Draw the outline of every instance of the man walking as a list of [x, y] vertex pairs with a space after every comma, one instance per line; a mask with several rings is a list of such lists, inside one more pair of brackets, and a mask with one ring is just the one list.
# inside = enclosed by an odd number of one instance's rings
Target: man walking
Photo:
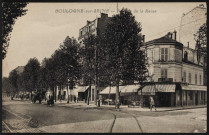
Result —
[[155, 106], [155, 102], [152, 96], [150, 96], [150, 111], [152, 111], [153, 106], [155, 110], [156, 111], [157, 111]]

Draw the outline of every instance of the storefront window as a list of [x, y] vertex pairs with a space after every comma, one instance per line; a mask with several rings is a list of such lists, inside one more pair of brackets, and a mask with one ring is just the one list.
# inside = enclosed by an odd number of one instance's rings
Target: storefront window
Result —
[[205, 99], [204, 98], [204, 92], [200, 92], [201, 96], [201, 100]]

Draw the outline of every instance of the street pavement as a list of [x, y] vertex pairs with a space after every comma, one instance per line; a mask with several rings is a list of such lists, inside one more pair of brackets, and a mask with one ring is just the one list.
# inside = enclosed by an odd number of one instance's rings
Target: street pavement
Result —
[[176, 108], [157, 108], [158, 111], [151, 111], [147, 108], [129, 108], [126, 106], [121, 106], [120, 110], [116, 110], [113, 106], [106, 105], [102, 105], [99, 108], [91, 102], [90, 105], [87, 105], [83, 102], [75, 103], [71, 103], [67, 104], [65, 100], [61, 102], [57, 101], [54, 106], [51, 107], [46, 105], [46, 101], [41, 104], [33, 104], [29, 101], [21, 101], [16, 99], [12, 101], [8, 98], [4, 98], [2, 102], [2, 132], [5, 133], [9, 132], [16, 133], [204, 133], [208, 130], [206, 129], [207, 121], [206, 119], [207, 113], [206, 107], [198, 108], [194, 109], [193, 110], [191, 106], [190, 109]]

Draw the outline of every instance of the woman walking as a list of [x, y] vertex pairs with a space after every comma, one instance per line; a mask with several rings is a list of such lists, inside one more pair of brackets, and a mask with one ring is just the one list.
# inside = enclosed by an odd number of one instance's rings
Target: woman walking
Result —
[[155, 110], [156, 111], [157, 111], [155, 106], [155, 102], [152, 96], [150, 96], [150, 110], [151, 112], [153, 107]]

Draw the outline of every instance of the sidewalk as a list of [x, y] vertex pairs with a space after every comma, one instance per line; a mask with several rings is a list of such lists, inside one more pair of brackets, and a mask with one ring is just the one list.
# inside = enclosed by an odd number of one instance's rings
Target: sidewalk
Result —
[[[100, 105], [100, 107], [97, 107], [94, 103], [94, 101], [90, 101], [88, 106], [84, 101], [79, 101], [78, 103], [72, 102], [67, 103], [67, 100], [62, 100], [61, 103], [58, 99], [55, 103], [55, 105], [60, 106], [70, 107], [77, 108], [87, 108], [91, 109], [89, 108], [95, 109], [93, 108], [111, 109], [109, 110], [115, 109], [115, 105]], [[181, 110], [190, 109], [201, 108], [205, 108], [208, 106], [206, 105], [198, 105], [194, 106], [186, 106], [180, 107], [182, 106], [174, 107], [156, 107], [156, 108], [158, 112], [165, 111], [170, 111]], [[149, 111], [151, 110], [147, 107], [143, 107], [143, 108], [138, 106], [134, 107], [128, 107], [128, 105], [121, 105], [120, 108], [121, 110], [132, 111]], [[25, 99], [22, 101], [26, 101], [31, 103], [31, 100]], [[46, 101], [44, 100], [43, 99], [42, 104], [46, 104]], [[21, 101], [21, 99], [19, 99], [15, 98], [14, 101], [16, 100]], [[153, 110], [154, 112], [154, 109]]]
[[[94, 106], [94, 102], [90, 102], [88, 106], [84, 101], [81, 101], [77, 103], [71, 102], [68, 104], [67, 101], [61, 101], [63, 102], [58, 101], [54, 103], [59, 106], [63, 106], [77, 108], [99, 108], [95, 104]], [[181, 110], [190, 109], [201, 108], [205, 108], [208, 106], [206, 105], [198, 105], [194, 106], [186, 106], [180, 107], [182, 106], [174, 107], [156, 107], [156, 108], [158, 112], [165, 111], [170, 111]], [[147, 107], [142, 107], [144, 108], [137, 106], [133, 108], [134, 107], [128, 107], [128, 105], [121, 105], [120, 108], [122, 110], [126, 110], [126, 111], [130, 110], [131, 111], [149, 111], [151, 110]], [[100, 105], [101, 106], [99, 107], [103, 109], [115, 109], [115, 105]], [[154, 112], [154, 109], [153, 110]]]

